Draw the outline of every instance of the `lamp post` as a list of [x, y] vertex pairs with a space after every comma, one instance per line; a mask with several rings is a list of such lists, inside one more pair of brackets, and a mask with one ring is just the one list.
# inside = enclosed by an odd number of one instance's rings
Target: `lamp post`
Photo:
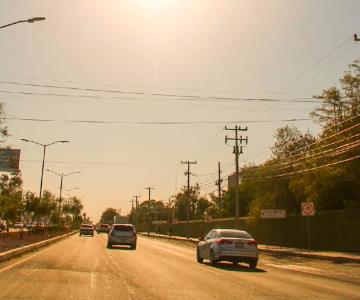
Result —
[[67, 194], [68, 196], [68, 203], [67, 204], [71, 203], [70, 202], [69, 200], [70, 194], [71, 191], [81, 189], [78, 187], [73, 187], [75, 188], [65, 189], [64, 187], [64, 191], [65, 190], [69, 193]]
[[79, 172], [81, 171], [77, 171], [65, 174], [64, 173], [60, 173], [53, 171], [49, 169], [45, 169], [48, 171], [60, 177], [61, 178], [60, 187], [60, 191], [59, 200], [58, 211], [59, 223], [60, 225], [61, 208], [62, 195], [63, 183], [63, 177], [69, 176], [69, 175], [81, 173]]
[[22, 138], [21, 140], [25, 142], [33, 143], [39, 145], [43, 147], [43, 151], [42, 168], [41, 175], [40, 188], [39, 197], [39, 201], [41, 201], [42, 195], [43, 175], [44, 171], [44, 164], [45, 160], [46, 150], [47, 147], [57, 143], [69, 143], [69, 141], [65, 140], [61, 140], [57, 141], [47, 144], [43, 144], [35, 141]]
[[0, 29], [14, 25], [21, 23], [32, 23], [40, 21], [43, 21], [47, 19], [44, 17], [35, 17], [33, 18], [28, 19], [24, 20], [21, 20], [8, 24], [1, 26], [0, 25]]

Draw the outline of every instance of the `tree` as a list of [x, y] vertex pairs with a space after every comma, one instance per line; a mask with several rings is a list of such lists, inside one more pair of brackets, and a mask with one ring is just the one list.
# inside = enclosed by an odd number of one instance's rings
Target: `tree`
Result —
[[114, 222], [114, 217], [119, 215], [118, 211], [114, 208], [107, 208], [102, 214], [101, 216], [100, 223], [104, 223], [111, 224]]
[[5, 174], [0, 177], [0, 213], [4, 219], [8, 222], [10, 220], [14, 222], [20, 217], [23, 211], [22, 192], [22, 183], [21, 174], [14, 176], [10, 177]]

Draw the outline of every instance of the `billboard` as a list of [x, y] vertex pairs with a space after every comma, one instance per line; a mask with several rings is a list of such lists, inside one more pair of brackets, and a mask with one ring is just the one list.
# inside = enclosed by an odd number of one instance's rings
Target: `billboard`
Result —
[[13, 149], [8, 148], [4, 149], [0, 149], [0, 172], [18, 172], [19, 170], [20, 153], [20, 149]]

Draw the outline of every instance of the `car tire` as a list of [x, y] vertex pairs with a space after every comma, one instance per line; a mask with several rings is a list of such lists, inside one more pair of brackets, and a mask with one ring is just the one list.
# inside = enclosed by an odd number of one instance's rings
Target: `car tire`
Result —
[[255, 259], [249, 262], [249, 266], [251, 269], [255, 269], [257, 265], [258, 261], [259, 260]]
[[214, 265], [215, 264], [217, 263], [216, 259], [215, 259], [213, 250], [211, 248], [210, 253], [210, 264]]
[[110, 249], [112, 248], [112, 244], [108, 242], [107, 244], [107, 248]]
[[196, 252], [197, 262], [199, 263], [203, 263], [203, 259], [200, 255], [200, 252], [198, 247]]
[[136, 250], [137, 245], [135, 244], [133, 244], [129, 247], [133, 250]]
[[80, 236], [82, 236], [81, 232], [79, 235]]

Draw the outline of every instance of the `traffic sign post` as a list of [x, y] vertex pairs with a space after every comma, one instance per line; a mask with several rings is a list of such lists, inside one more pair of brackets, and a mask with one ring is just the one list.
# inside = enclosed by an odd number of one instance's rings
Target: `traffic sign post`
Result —
[[315, 207], [313, 202], [302, 202], [301, 205], [302, 216], [304, 216], [306, 217], [307, 235], [307, 241], [308, 251], [311, 252], [310, 233], [310, 216], [314, 216], [315, 214]]

